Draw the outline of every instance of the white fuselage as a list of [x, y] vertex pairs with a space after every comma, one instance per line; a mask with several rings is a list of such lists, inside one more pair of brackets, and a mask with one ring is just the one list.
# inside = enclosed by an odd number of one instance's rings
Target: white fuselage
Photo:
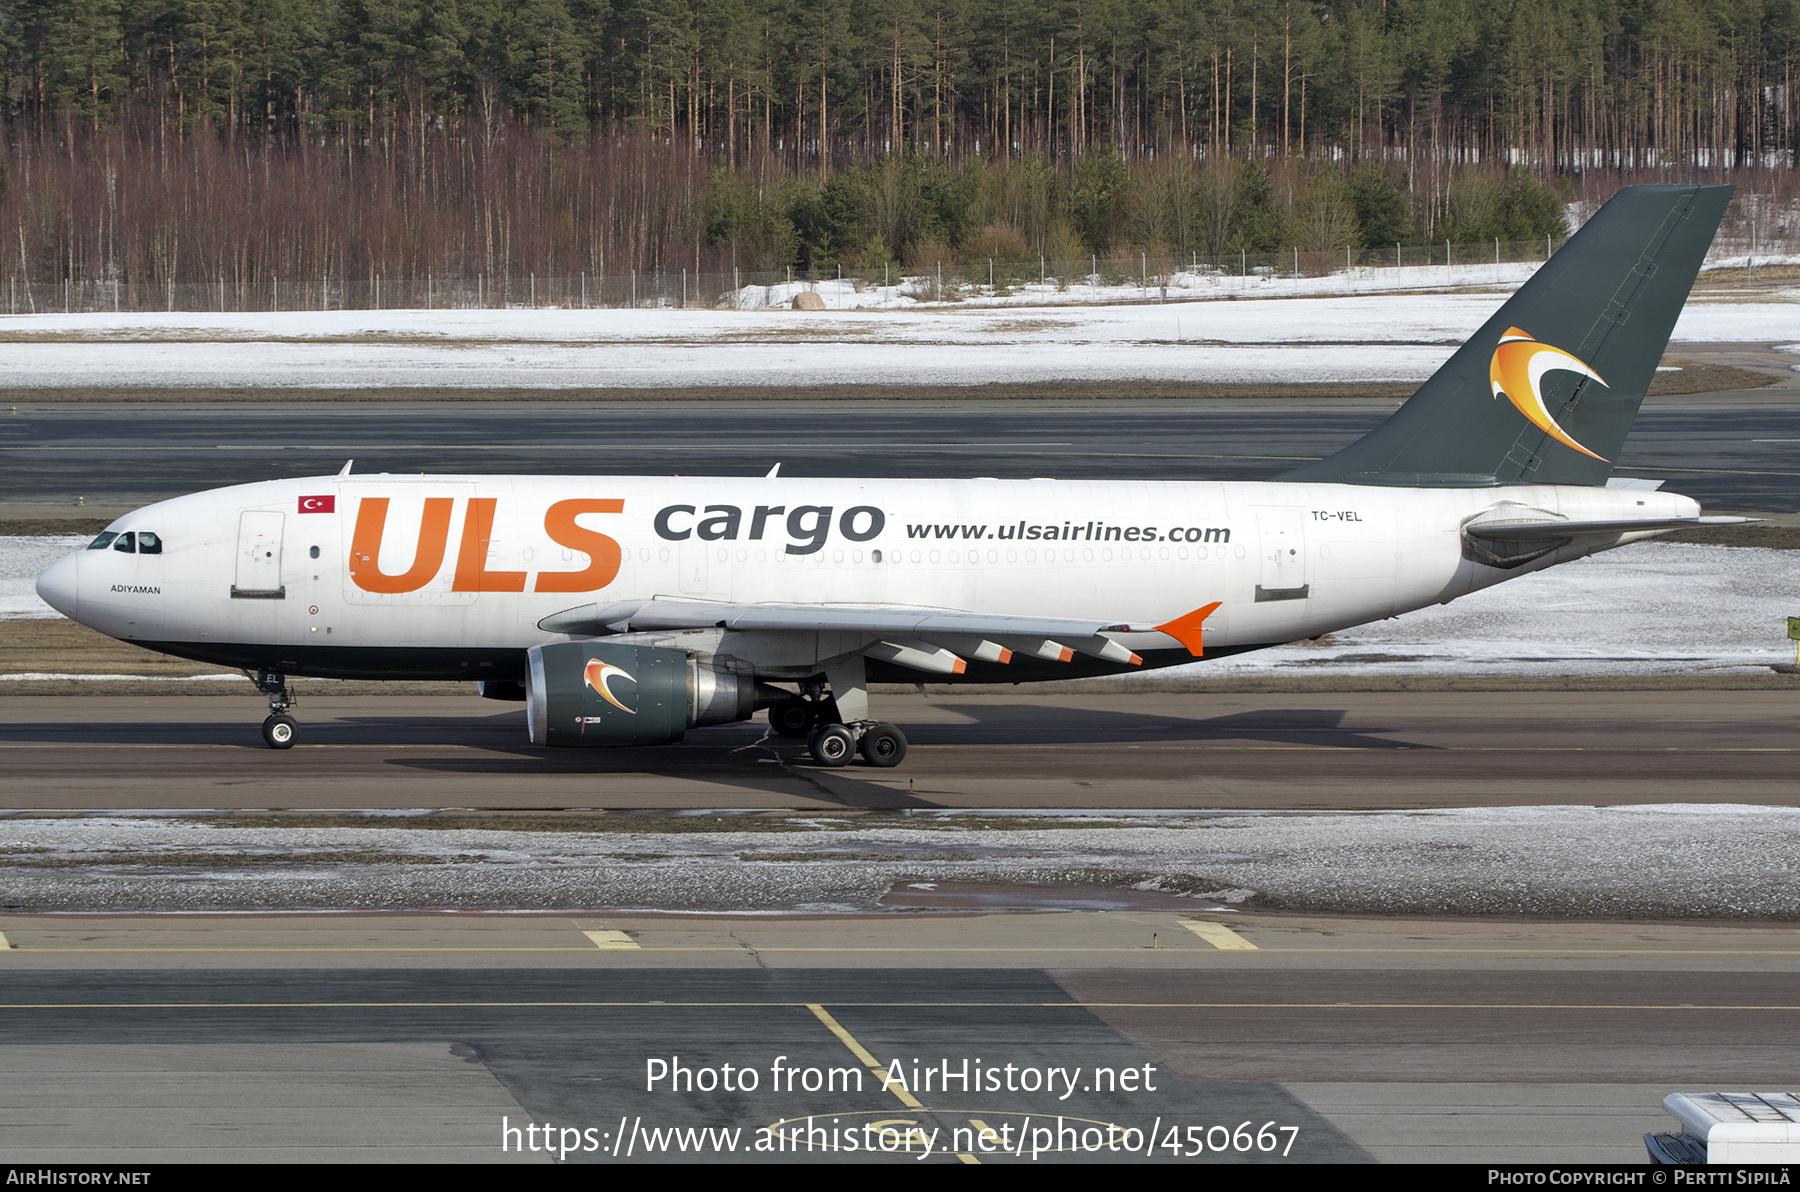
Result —
[[[446, 677], [443, 651], [469, 651], [460, 673], [478, 679], [496, 656], [563, 638], [537, 624], [570, 608], [663, 598], [727, 602], [889, 605], [1128, 623], [1127, 643], [1153, 663], [1185, 661], [1188, 654], [1152, 627], [1218, 601], [1204, 628], [1208, 654], [1294, 641], [1426, 606], [1646, 534], [1580, 540], [1511, 571], [1465, 559], [1459, 528], [1468, 518], [1507, 500], [1575, 519], [1695, 517], [1699, 507], [1689, 498], [1641, 490], [1554, 486], [1470, 489], [1405, 489], [1333, 484], [746, 478], [368, 475], [275, 481], [220, 489], [157, 503], [118, 519], [112, 531], [156, 534], [160, 554], [88, 548], [52, 566], [38, 588], [59, 611], [116, 638], [242, 665], [286, 665], [295, 673], [375, 673], [341, 661], [362, 651], [439, 653], [429, 666], [390, 665], [381, 674]], [[736, 643], [770, 677], [798, 677], [841, 644], [788, 641], [778, 647]]]

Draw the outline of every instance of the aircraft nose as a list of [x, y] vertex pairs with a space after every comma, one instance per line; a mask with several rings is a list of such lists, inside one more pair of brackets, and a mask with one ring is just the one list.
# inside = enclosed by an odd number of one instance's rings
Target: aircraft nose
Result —
[[39, 575], [35, 585], [38, 596], [58, 612], [72, 619], [76, 618], [78, 607], [78, 587], [80, 554], [76, 553], [58, 560]]

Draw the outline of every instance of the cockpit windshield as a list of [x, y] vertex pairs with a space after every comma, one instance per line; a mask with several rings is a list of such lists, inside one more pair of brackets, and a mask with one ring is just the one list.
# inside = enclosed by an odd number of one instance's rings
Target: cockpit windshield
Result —
[[102, 550], [109, 547], [121, 553], [129, 553], [161, 555], [163, 544], [159, 534], [148, 531], [126, 532], [104, 531], [89, 543], [87, 550]]

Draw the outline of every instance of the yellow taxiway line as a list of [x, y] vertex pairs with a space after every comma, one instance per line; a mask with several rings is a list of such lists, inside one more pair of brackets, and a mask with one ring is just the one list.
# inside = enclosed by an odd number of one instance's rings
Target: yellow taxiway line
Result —
[[[890, 1081], [888, 1069], [881, 1066], [879, 1060], [856, 1040], [820, 1003], [806, 1003], [806, 1008], [812, 1012], [882, 1083], [883, 1088], [895, 1096], [910, 1109], [924, 1109], [923, 1105], [904, 1087], [897, 1087]], [[973, 1154], [959, 1153], [958, 1157], [964, 1164], [979, 1165], [979, 1161]]]

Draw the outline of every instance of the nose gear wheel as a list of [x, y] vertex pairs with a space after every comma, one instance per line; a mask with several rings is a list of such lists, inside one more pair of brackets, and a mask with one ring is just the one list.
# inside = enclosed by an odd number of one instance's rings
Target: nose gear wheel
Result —
[[263, 723], [262, 728], [263, 738], [268, 746], [275, 749], [287, 749], [293, 747], [297, 730], [297, 723], [290, 717], [278, 714], [269, 716]]

